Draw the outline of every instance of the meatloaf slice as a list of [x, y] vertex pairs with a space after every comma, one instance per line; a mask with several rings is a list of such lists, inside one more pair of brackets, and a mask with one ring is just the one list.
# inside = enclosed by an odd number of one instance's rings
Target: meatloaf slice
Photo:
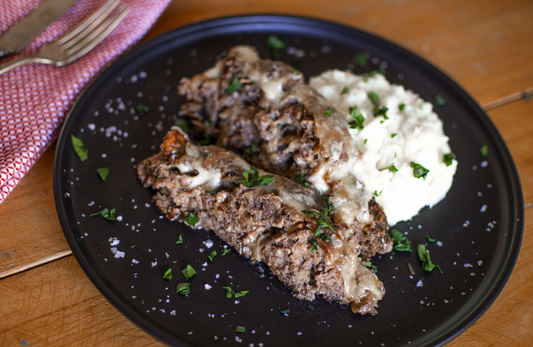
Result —
[[190, 142], [187, 135], [175, 128], [166, 135], [159, 153], [141, 162], [138, 167], [138, 176], [144, 187], [151, 187], [157, 191], [154, 200], [156, 206], [168, 219], [187, 222], [187, 216], [194, 213], [200, 220], [189, 225], [195, 228], [211, 229], [222, 239], [244, 256], [264, 262], [277, 277], [300, 299], [314, 300], [316, 294], [320, 294], [327, 300], [334, 300], [349, 305], [354, 313], [375, 314], [378, 301], [383, 297], [385, 289], [377, 277], [362, 261], [360, 254], [364, 245], [360, 244], [361, 230], [354, 230], [344, 223], [338, 223], [331, 219], [331, 205], [312, 188], [303, 186], [281, 176], [269, 175], [261, 170], [257, 170], [236, 154], [215, 146], [196, 146]]
[[377, 252], [386, 253], [392, 251], [392, 242], [387, 232], [388, 226], [382, 211], [375, 201], [372, 193], [364, 189], [350, 173], [349, 168], [357, 158], [345, 117], [335, 110], [324, 98], [303, 82], [303, 75], [292, 67], [282, 62], [260, 59], [254, 48], [247, 46], [237, 46], [230, 49], [227, 55], [212, 68], [189, 79], [182, 78], [178, 92], [186, 97], [187, 102], [182, 105], [181, 113], [193, 119], [196, 132], [205, 131], [215, 138], [218, 146], [234, 151], [256, 166], [269, 172], [289, 178], [309, 181], [323, 196], [327, 196], [336, 208], [333, 217], [349, 226], [353, 230], [360, 230], [358, 244], [367, 245], [360, 250], [367, 259]]

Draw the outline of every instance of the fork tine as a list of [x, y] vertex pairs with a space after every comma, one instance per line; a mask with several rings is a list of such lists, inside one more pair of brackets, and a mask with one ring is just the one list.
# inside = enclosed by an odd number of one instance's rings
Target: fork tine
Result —
[[121, 0], [110, 0], [100, 8], [92, 15], [87, 19], [81, 23], [73, 30], [62, 37], [57, 41], [58, 45], [62, 45], [66, 43], [84, 31], [84, 30], [93, 28], [102, 22], [110, 12], [114, 10], [119, 4]]
[[66, 50], [67, 54], [71, 56], [68, 60], [76, 59], [91, 50], [110, 34], [124, 18], [128, 14], [129, 10], [126, 5], [123, 5], [110, 17], [99, 26], [95, 30], [78, 42], [73, 46]]

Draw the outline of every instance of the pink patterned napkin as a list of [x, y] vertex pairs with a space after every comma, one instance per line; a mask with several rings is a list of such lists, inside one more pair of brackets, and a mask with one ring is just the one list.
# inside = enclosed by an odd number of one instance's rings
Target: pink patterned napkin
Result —
[[[62, 68], [35, 64], [25, 65], [0, 76], [0, 203], [2, 203], [17, 184], [58, 135], [66, 116], [83, 89], [102, 69], [133, 45], [149, 30], [167, 6], [170, 0], [122, 0], [130, 9], [128, 15], [106, 39], [84, 57]], [[41, 46], [58, 38], [104, 4], [108, 0], [80, 0], [59, 19], [49, 27], [15, 57], [33, 53]], [[39, 5], [44, 0], [0, 0], [0, 35]], [[0, 65], [10, 61], [11, 57], [0, 59]]]

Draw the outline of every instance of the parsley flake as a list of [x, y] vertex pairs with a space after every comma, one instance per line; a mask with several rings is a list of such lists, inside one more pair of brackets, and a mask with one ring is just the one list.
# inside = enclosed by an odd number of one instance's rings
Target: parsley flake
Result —
[[221, 288], [226, 289], [226, 297], [227, 299], [231, 299], [233, 295], [233, 291], [231, 287], [223, 287]]
[[366, 261], [365, 264], [366, 267], [372, 269], [374, 273], [377, 273], [377, 266], [372, 264], [372, 262], [370, 261]]
[[287, 316], [290, 312], [290, 309], [289, 308], [283, 309], [282, 309], [278, 306], [277, 308], [279, 313], [283, 314]]
[[249, 291], [250, 290], [242, 290], [242, 291], [234, 293], [234, 297], [237, 299], [238, 298], [240, 298], [246, 295]]
[[235, 92], [240, 88], [240, 82], [237, 76], [233, 76], [232, 82], [229, 84], [225, 91], [227, 95], [231, 95]]
[[193, 227], [199, 222], [199, 217], [195, 214], [193, 212], [189, 212], [185, 220], [185, 222]]
[[241, 333], [246, 332], [246, 328], [244, 326], [240, 326], [238, 325], [235, 330], [236, 332]]
[[176, 287], [176, 293], [183, 294], [181, 295], [186, 295], [190, 294], [190, 283], [179, 283]]
[[395, 229], [391, 229], [392, 236], [392, 240], [395, 245], [394, 244], [394, 249], [401, 252], [412, 252], [411, 247], [410, 249], [411, 242], [399, 231]]
[[365, 68], [367, 65], [367, 61], [369, 57], [369, 53], [367, 52], [360, 52], [355, 55], [354, 59], [358, 64], [361, 68]]
[[383, 190], [383, 188], [378, 194], [377, 190], [374, 191], [374, 195], [377, 197], [380, 196]]
[[300, 74], [300, 72], [299, 71], [295, 69], [295, 70], [292, 71], [292, 74], [296, 76], [299, 76]]
[[253, 154], [259, 151], [258, 147], [258, 143], [256, 142], [254, 142], [251, 147], [247, 148], [245, 152], [248, 157], [249, 157]]
[[221, 253], [221, 256], [225, 256], [227, 254], [231, 251], [230, 248], [224, 248]]
[[429, 170], [424, 167], [420, 164], [418, 164], [412, 161], [410, 164], [410, 165], [413, 169], [413, 173], [415, 178], [422, 178], [425, 180], [429, 171]]
[[187, 281], [197, 273], [191, 265], [187, 265], [187, 267], [182, 270], [182, 274], [184, 275], [186, 281]]
[[257, 169], [252, 165], [250, 170], [246, 172], [242, 173], [245, 179], [243, 180], [237, 180], [235, 183], [244, 185], [250, 187], [266, 184], [270, 183], [274, 180], [275, 176], [273, 175], [267, 175], [260, 177], [259, 178], [259, 173]]
[[209, 194], [215, 194], [218, 192], [215, 190], [206, 190], [205, 192]]
[[210, 254], [209, 256], [208, 254], [208, 259], [211, 261], [213, 261], [214, 257], [218, 256], [217, 255], [217, 251], [215, 250], [213, 250]]
[[378, 171], [383, 171], [387, 169], [390, 171], [388, 172], [393, 172], [393, 173], [398, 171], [399, 170], [395, 167], [394, 163], [392, 164], [388, 167], [384, 168]]
[[349, 87], [346, 86], [342, 89], [341, 94], [345, 94], [349, 92]]
[[443, 155], [443, 162], [448, 166], [452, 165], [452, 162], [455, 156], [456, 155], [452, 152], [451, 152]]
[[108, 176], [109, 172], [109, 168], [105, 167], [101, 168], [98, 168], [97, 171], [99, 175], [103, 182], [104, 181], [105, 181]]
[[426, 233], [426, 237], [429, 242], [434, 242], [437, 240], [435, 239], [430, 237], [428, 233]]
[[135, 111], [139, 113], [143, 113], [147, 111], [148, 109], [148, 107], [143, 104], [140, 104], [135, 107]]
[[98, 212], [91, 214], [90, 217], [101, 215], [103, 217], [108, 220], [115, 220], [115, 211], [116, 209], [114, 208], [110, 210], [108, 208], [104, 208], [104, 209]]
[[446, 105], [446, 101], [443, 97], [443, 96], [439, 94], [435, 96], [435, 101], [438, 106], [442, 106]]
[[180, 234], [177, 241], [176, 240], [176, 244], [181, 244], [183, 243], [183, 239], [181, 234]]
[[163, 278], [163, 279], [167, 279], [170, 282], [172, 278], [172, 269], [170, 268], [164, 273]]
[[429, 252], [423, 244], [419, 244], [417, 247], [417, 251], [420, 261], [421, 259], [422, 264], [422, 268], [426, 271], [430, 272], [434, 269], [436, 265], [432, 263]]
[[336, 112], [335, 111], [332, 107], [329, 107], [324, 113], [326, 116], [331, 117], [332, 114]]
[[178, 119], [174, 121], [174, 125], [178, 127], [186, 134], [188, 134], [188, 125], [186, 120], [184, 119]]
[[78, 138], [73, 135], [71, 135], [71, 139], [74, 150], [80, 160], [83, 162], [88, 159], [88, 152], [89, 152], [84, 146], [84, 144], [82, 140]]
[[384, 106], [382, 107], [379, 106], [379, 96], [377, 93], [373, 92], [369, 92], [368, 95], [369, 99], [371, 100], [374, 105], [374, 109], [373, 112], [375, 117], [380, 116], [380, 115], [384, 116], [385, 120], [387, 120], [390, 118], [385, 114], [388, 110], [388, 108]]
[[489, 153], [489, 147], [487, 145], [483, 145], [480, 149], [480, 152], [483, 157], [487, 157]]
[[393, 133], [392, 135], [391, 133], [391, 138], [393, 138], [397, 136], [399, 134], [397, 133]]
[[404, 110], [406, 105], [403, 103], [398, 106], [399, 110], [399, 111], [403, 111]]
[[279, 59], [279, 51], [285, 49], [286, 49], [287, 45], [285, 42], [280, 39], [275, 35], [272, 34], [267, 37], [267, 46], [272, 52], [273, 58], [275, 59]]
[[355, 107], [350, 107], [349, 111], [350, 113], [350, 117], [351, 115], [354, 119], [353, 121], [349, 122], [349, 125], [351, 129], [357, 129], [361, 130], [364, 128], [363, 124], [365, 120], [365, 118], [358, 109], [356, 105]]

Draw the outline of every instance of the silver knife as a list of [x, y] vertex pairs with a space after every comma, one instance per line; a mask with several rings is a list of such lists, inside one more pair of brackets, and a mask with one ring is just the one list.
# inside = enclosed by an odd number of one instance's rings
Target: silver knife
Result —
[[42, 4], [21, 20], [8, 29], [0, 38], [0, 57], [6, 56], [20, 51], [29, 43], [49, 26], [53, 22], [57, 19], [78, 0], [45, 0]]

